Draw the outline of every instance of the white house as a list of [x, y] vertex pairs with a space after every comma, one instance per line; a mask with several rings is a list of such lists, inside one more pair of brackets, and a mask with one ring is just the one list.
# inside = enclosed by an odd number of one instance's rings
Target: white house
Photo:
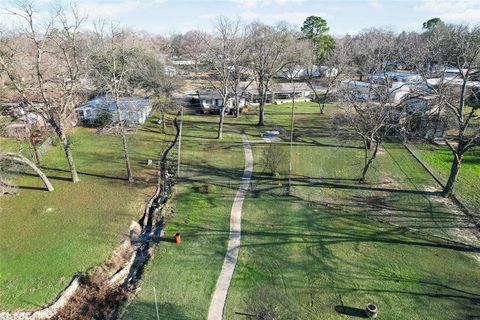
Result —
[[[349, 91], [355, 99], [362, 100], [369, 100], [374, 101], [379, 99], [381, 94], [386, 90], [385, 86], [383, 82], [375, 81], [375, 79], [371, 79], [370, 82], [351, 80], [346, 80], [342, 81], [341, 86], [344, 90]], [[400, 103], [412, 93], [417, 92], [429, 93], [429, 88], [425, 83], [419, 82], [407, 82], [404, 80], [396, 82], [391, 82], [389, 89], [388, 87], [389, 102], [396, 104]]]
[[371, 83], [362, 81], [352, 80], [345, 80], [341, 82], [341, 88], [346, 91], [350, 92], [355, 99], [362, 100], [375, 100], [378, 98], [375, 94], [372, 89], [376, 85]]
[[[122, 119], [128, 123], [137, 125], [145, 123], [146, 120], [152, 110], [152, 105], [148, 97], [121, 97], [119, 101], [119, 107]], [[103, 112], [110, 112], [112, 116], [113, 122], [118, 122], [116, 107], [116, 104], [111, 96], [102, 96], [91, 100], [75, 109], [79, 120], [86, 122], [94, 120]]]
[[423, 78], [419, 75], [414, 73], [394, 71], [389, 71], [385, 72], [373, 73], [369, 78], [371, 82], [385, 82], [386, 79], [393, 82], [406, 83], [419, 83], [423, 81]]
[[[312, 89], [304, 82], [296, 82], [292, 83], [278, 83], [272, 84], [266, 94], [266, 103], [272, 103], [279, 104], [289, 102], [291, 102], [294, 95], [295, 94], [296, 101], [310, 101], [312, 97]], [[252, 104], [256, 104], [260, 102], [260, 96], [256, 88], [250, 88], [245, 92], [248, 102]], [[318, 86], [317, 91], [322, 89]]]
[[[203, 112], [208, 113], [216, 113], [220, 111], [224, 107], [225, 107], [226, 112], [231, 112], [235, 110], [235, 100], [233, 92], [229, 92], [227, 98], [225, 106], [223, 102], [223, 98], [220, 94], [216, 89], [204, 89], [198, 91], [198, 96], [199, 102]], [[245, 107], [246, 99], [243, 97], [239, 97], [239, 108], [241, 109]]]
[[295, 101], [310, 101], [310, 96], [312, 92], [311, 88], [307, 84], [303, 82], [295, 82], [293, 83], [276, 83], [271, 86], [270, 90], [273, 94], [273, 101], [271, 102], [278, 104], [291, 101], [295, 95]]
[[335, 77], [338, 73], [338, 69], [333, 67], [323, 66], [318, 66], [314, 65], [313, 67], [307, 68], [297, 66], [294, 68], [283, 68], [277, 72], [277, 77], [285, 79], [304, 79], [310, 76], [314, 78], [321, 77]]
[[177, 73], [177, 71], [175, 67], [167, 65], [164, 66], [164, 71], [165, 75], [170, 76], [175, 76]]
[[184, 66], [190, 66], [195, 65], [195, 62], [192, 60], [173, 60], [172, 63], [173, 65]]

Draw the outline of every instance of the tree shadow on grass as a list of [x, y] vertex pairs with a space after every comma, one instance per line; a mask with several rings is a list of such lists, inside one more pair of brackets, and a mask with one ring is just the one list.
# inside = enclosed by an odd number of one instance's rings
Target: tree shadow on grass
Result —
[[[78, 174], [83, 175], [101, 178], [116, 180], [127, 180], [126, 178], [122, 177], [111, 176], [100, 174], [84, 172], [85, 171], [78, 171], [77, 170]], [[70, 173], [70, 171], [65, 169], [54, 168], [50, 167], [46, 167], [42, 166], [41, 168], [46, 170], [60, 172]], [[72, 179], [63, 177], [58, 177], [58, 178], [64, 180], [69, 181]], [[47, 176], [50, 178], [49, 174]]]
[[338, 144], [334, 144], [322, 143], [314, 140], [310, 141], [307, 141], [303, 139], [295, 139], [296, 141], [295, 146], [308, 146], [323, 147], [334, 148], [347, 149], [351, 149], [363, 150], [365, 149], [361, 146], [345, 145]]
[[[311, 179], [294, 177], [291, 180], [294, 187], [302, 186], [307, 187], [316, 188], [320, 187], [321, 188], [337, 189], [350, 190], [371, 191], [380, 192], [385, 192], [403, 194], [408, 194], [430, 196], [438, 196], [442, 195], [436, 191], [408, 190], [410, 189], [395, 189], [379, 187], [370, 186], [363, 184], [350, 184], [321, 181], [327, 179], [319, 178]], [[283, 188], [288, 184], [288, 179], [276, 179], [275, 182], [281, 183], [281, 186], [270, 185], [263, 188], [258, 188], [254, 191], [262, 193], [272, 191], [279, 188]], [[356, 181], [354, 180], [342, 179], [338, 179], [326, 178], [328, 179], [344, 181]], [[260, 181], [256, 175], [255, 182], [257, 183]]]
[[[156, 307], [155, 303], [146, 302], [142, 301], [137, 301], [133, 300], [131, 304], [127, 308], [121, 319], [157, 319], [157, 307], [158, 305], [158, 317], [163, 320], [186, 320], [190, 319], [185, 313], [184, 306], [178, 305], [171, 303], [159, 303]], [[151, 294], [151, 300], [154, 300], [152, 288], [146, 288], [143, 290], [150, 290]], [[163, 288], [157, 288], [157, 294]]]
[[337, 313], [339, 313], [345, 315], [362, 318], [367, 318], [365, 311], [365, 310], [358, 308], [345, 306], [341, 305], [338, 305], [334, 308]]
[[48, 191], [48, 189], [44, 187], [40, 187], [26, 186], [21, 185], [19, 186], [15, 186], [16, 188], [24, 190], [28, 190], [43, 191]]
[[[355, 182], [359, 180], [356, 179], [340, 178], [326, 177], [328, 178], [308, 178], [304, 176], [296, 176], [292, 178], [293, 186], [302, 186], [314, 188], [326, 188], [350, 190], [370, 191], [396, 193], [403, 194], [409, 194], [429, 196], [439, 196], [441, 193], [434, 191], [429, 191], [402, 189], [397, 189], [378, 187], [372, 185], [368, 185], [355, 183], [345, 183], [331, 182], [334, 181]], [[241, 179], [243, 172], [243, 168], [219, 168], [209, 164], [200, 162], [192, 163], [190, 161], [189, 165], [196, 168], [194, 171], [208, 175], [212, 175], [219, 177], [227, 178], [231, 180]], [[285, 187], [288, 182], [288, 179], [276, 179], [272, 180], [272, 177], [268, 175], [255, 172], [255, 183], [267, 182], [274, 181], [282, 185], [270, 185], [263, 188], [256, 188], [255, 193], [262, 193]], [[196, 179], [191, 179], [191, 183]]]
[[[33, 177], [39, 177], [38, 175], [33, 173], [22, 171], [7, 171], [6, 173], [15, 175]], [[51, 180], [67, 181], [71, 181], [71, 178], [66, 177], [54, 176], [47, 174], [47, 178]], [[42, 168], [45, 169], [47, 168]]]

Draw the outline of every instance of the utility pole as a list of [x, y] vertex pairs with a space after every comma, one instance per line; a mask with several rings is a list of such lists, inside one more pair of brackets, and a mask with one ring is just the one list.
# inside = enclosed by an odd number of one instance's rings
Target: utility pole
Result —
[[158, 307], [157, 298], [156, 291], [155, 287], [153, 287], [153, 291], [154, 295], [155, 303], [156, 310], [157, 320], [160, 320]]
[[292, 162], [293, 142], [294, 120], [295, 110], [295, 105], [296, 87], [294, 84], [293, 79], [293, 75], [291, 78], [291, 84], [293, 87], [292, 107], [291, 114], [290, 135], [289, 157], [289, 163], [288, 184], [288, 195], [291, 195], [291, 184], [292, 166]]
[[181, 177], [180, 176], [180, 172], [181, 156], [181, 148], [182, 138], [183, 120], [184, 108], [182, 104], [181, 109], [181, 116], [179, 134], [178, 148], [177, 167], [177, 178]]

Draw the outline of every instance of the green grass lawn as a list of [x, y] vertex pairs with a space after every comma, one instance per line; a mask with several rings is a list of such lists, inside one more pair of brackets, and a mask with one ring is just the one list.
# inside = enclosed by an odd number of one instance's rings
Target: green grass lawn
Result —
[[[156, 288], [161, 319], [206, 319], [210, 301], [224, 258], [228, 236], [230, 209], [243, 172], [244, 154], [240, 135], [227, 128], [223, 142], [216, 141], [216, 117], [187, 116], [184, 123], [183, 132], [181, 179], [175, 195], [176, 211], [175, 216], [166, 226], [165, 237], [172, 239], [175, 233], [180, 232], [182, 236], [181, 245], [165, 241], [160, 243], [154, 258], [148, 265], [141, 283], [142, 290], [139, 295], [128, 307], [124, 316], [125, 319], [147, 319], [156, 317], [153, 292], [153, 287]], [[203, 185], [209, 185], [209, 193], [201, 193], [198, 188]]]
[[[465, 155], [460, 171], [454, 192], [468, 208], [470, 208], [473, 214], [479, 214], [480, 210], [480, 184], [478, 183], [480, 180], [480, 149], [475, 149]], [[415, 146], [417, 153], [427, 164], [440, 179], [444, 184], [448, 179], [453, 159], [453, 154], [447, 146], [436, 146], [428, 144], [416, 144]]]
[[[42, 166], [55, 188], [54, 192], [45, 192], [39, 178], [32, 175], [32, 171], [24, 169], [12, 174], [13, 181], [18, 187], [17, 195], [0, 197], [0, 310], [23, 308], [31, 309], [52, 301], [61, 290], [68, 284], [75, 273], [87, 271], [99, 264], [107, 258], [115, 246], [128, 236], [128, 227], [131, 220], [138, 220], [143, 212], [147, 201], [154, 190], [155, 174], [155, 166], [146, 166], [147, 159], [156, 159], [164, 144], [166, 137], [157, 131], [159, 126], [149, 122], [146, 128], [129, 135], [130, 149], [136, 182], [130, 185], [124, 180], [125, 170], [121, 146], [120, 137], [115, 135], [98, 135], [94, 130], [79, 128], [72, 134], [73, 152], [80, 175], [81, 182], [76, 184], [70, 182], [68, 168], [61, 146], [52, 146], [42, 160]], [[13, 148], [16, 144], [11, 141], [1, 141], [3, 148]]]
[[[386, 144], [369, 176], [369, 184], [359, 184], [351, 179], [360, 177], [362, 151], [351, 142], [338, 141], [330, 136], [329, 121], [317, 115], [315, 105], [303, 104], [299, 107], [297, 134], [293, 160], [294, 184], [293, 198], [285, 196], [286, 176], [274, 179], [261, 172], [258, 165], [254, 176], [254, 191], [246, 201], [242, 224], [242, 249], [227, 303], [226, 319], [246, 319], [246, 315], [254, 315], [269, 309], [283, 319], [343, 319], [346, 315], [360, 316], [366, 304], [373, 301], [380, 307], [382, 319], [465, 319], [480, 313], [479, 293], [480, 277], [478, 253], [472, 247], [456, 244], [455, 240], [478, 246], [478, 241], [471, 233], [463, 215], [450, 204], [443, 201], [435, 192], [435, 182], [403, 147], [395, 144]], [[267, 114], [271, 127], [276, 123], [288, 128], [288, 106], [272, 106]], [[256, 160], [261, 159], [263, 145], [257, 145], [254, 150]], [[258, 135], [251, 129], [252, 139]]]
[[[394, 143], [386, 144], [369, 174], [367, 183], [361, 184], [354, 180], [360, 176], [362, 167], [362, 152], [356, 141], [343, 141], [333, 138], [329, 117], [335, 107], [329, 105], [326, 116], [319, 116], [317, 104], [303, 103], [298, 107], [293, 162], [293, 196], [285, 196], [287, 162], [282, 163], [280, 177], [274, 178], [263, 171], [262, 158], [264, 143], [258, 143], [260, 131], [282, 127], [289, 129], [289, 105], [267, 106], [267, 125], [262, 128], [254, 127], [256, 116], [243, 116], [240, 120], [228, 119], [227, 138], [220, 143], [202, 137], [215, 136], [215, 117], [191, 116], [186, 134], [183, 161], [187, 178], [180, 184], [176, 198], [177, 212], [167, 226], [166, 235], [170, 238], [176, 231], [186, 235], [181, 246], [162, 241], [153, 261], [148, 265], [140, 294], [126, 309], [125, 319], [156, 318], [152, 287], [156, 287], [161, 319], [205, 319], [227, 244], [229, 214], [236, 186], [240, 179], [243, 166], [243, 154], [238, 136], [232, 129], [245, 130], [253, 144], [255, 162], [252, 189], [245, 201], [242, 225], [242, 248], [227, 302], [226, 319], [248, 319], [266, 310], [274, 311], [278, 319], [345, 319], [362, 316], [365, 305], [371, 301], [379, 306], [381, 319], [465, 319], [480, 315], [480, 276], [478, 243], [463, 215], [455, 206], [438, 196], [436, 183], [402, 146]], [[202, 195], [194, 188], [205, 183], [215, 184], [214, 192]]]

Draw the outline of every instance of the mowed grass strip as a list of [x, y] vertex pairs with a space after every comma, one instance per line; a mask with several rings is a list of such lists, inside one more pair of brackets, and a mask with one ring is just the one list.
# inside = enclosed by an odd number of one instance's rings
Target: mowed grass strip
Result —
[[[480, 149], [476, 148], [465, 155], [462, 164], [455, 188], [454, 192], [461, 201], [470, 209], [473, 214], [480, 215]], [[448, 179], [453, 161], [453, 154], [447, 146], [436, 146], [429, 144], [415, 144], [416, 152], [435, 174], [445, 183]]]
[[[218, 116], [186, 116], [183, 129], [182, 160], [180, 183], [176, 186], [175, 205], [175, 214], [167, 223], [165, 231], [165, 241], [160, 242], [154, 257], [148, 264], [140, 284], [141, 290], [138, 296], [125, 307], [123, 319], [156, 319], [155, 299], [152, 288], [156, 289], [160, 319], [203, 319], [207, 317], [211, 296], [221, 269], [227, 246], [231, 206], [243, 173], [244, 153], [240, 134], [234, 131], [232, 127], [225, 126], [224, 141], [215, 140]], [[171, 242], [176, 232], [181, 233], [182, 241], [180, 245]], [[204, 186], [208, 186], [208, 193], [199, 191]], [[235, 120], [227, 119], [232, 124]]]
[[[125, 168], [119, 135], [99, 135], [92, 129], [78, 128], [70, 137], [73, 143], [73, 152], [80, 175], [81, 182], [74, 184], [69, 181], [69, 174], [63, 151], [60, 146], [52, 146], [42, 159], [41, 165], [55, 187], [55, 191], [51, 193], [44, 191], [40, 178], [34, 176], [30, 170], [23, 169], [11, 175], [13, 182], [19, 187], [17, 195], [0, 197], [0, 310], [12, 310], [22, 308], [32, 309], [52, 301], [60, 291], [66, 287], [75, 273], [87, 271], [104, 261], [111, 253], [113, 248], [128, 236], [128, 227], [131, 220], [138, 220], [141, 215], [150, 196], [154, 190], [155, 174], [155, 165], [147, 166], [147, 159], [156, 159], [168, 137], [162, 135], [152, 119], [144, 128], [133, 134], [129, 134], [130, 149], [136, 182], [130, 185], [124, 180]], [[16, 144], [10, 143], [10, 148]]]
[[[272, 178], [256, 163], [252, 192], [246, 200], [242, 224], [242, 249], [227, 303], [226, 319], [241, 319], [271, 312], [281, 319], [342, 319], [351, 316], [363, 317], [366, 303], [372, 302], [378, 305], [382, 319], [467, 319], [480, 313], [479, 294], [477, 289], [480, 285], [478, 242], [460, 211], [437, 195], [438, 188], [431, 177], [401, 145], [392, 143], [384, 145], [365, 185], [356, 182], [361, 170], [362, 150], [355, 148], [355, 142], [338, 141], [331, 133], [328, 117], [334, 106], [329, 107], [326, 117], [318, 115], [313, 104], [301, 104], [297, 113], [298, 125], [293, 155], [294, 181], [293, 196], [285, 196], [286, 176]], [[266, 109], [271, 128], [278, 124], [287, 129], [289, 106], [272, 106]], [[256, 161], [261, 159], [263, 144], [254, 145]], [[258, 136], [258, 129], [250, 129], [251, 138]], [[285, 163], [281, 173], [287, 173]]]

